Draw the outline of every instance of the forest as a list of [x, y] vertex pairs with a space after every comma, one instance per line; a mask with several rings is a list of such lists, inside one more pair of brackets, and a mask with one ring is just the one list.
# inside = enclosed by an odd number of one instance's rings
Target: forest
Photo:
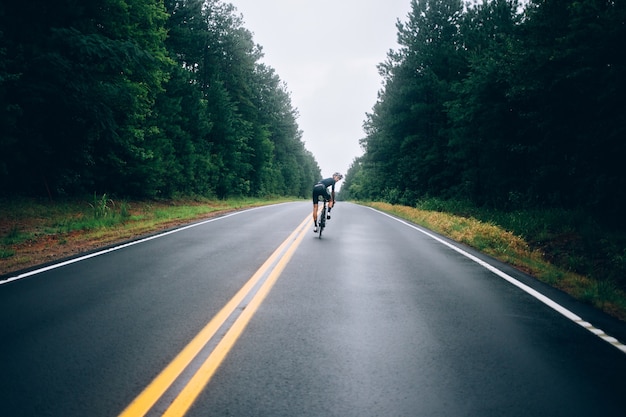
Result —
[[[260, 62], [264, 54], [232, 4], [219, 0], [58, 0], [0, 3], [0, 197], [20, 195], [52, 197], [99, 193], [133, 198], [199, 195], [219, 197], [280, 195], [305, 196], [321, 172], [312, 154], [306, 150], [287, 87], [271, 67]], [[364, 121], [363, 155], [354, 160], [341, 191], [342, 199], [381, 200], [409, 205], [430, 197], [465, 200], [476, 205], [500, 209], [561, 207], [582, 209], [592, 215], [624, 224], [619, 203], [626, 200], [626, 175], [621, 165], [626, 155], [626, 53], [626, 2], [610, 0], [549, 1], [545, 0], [411, 0], [411, 13], [397, 24], [398, 47], [378, 67], [383, 83], [377, 101]]]
[[26, 196], [54, 199], [93, 194], [117, 196], [121, 198], [168, 198], [193, 195], [222, 198], [244, 196], [309, 196], [311, 186], [321, 175], [313, 155], [306, 149], [297, 123], [298, 113], [291, 103], [290, 93], [273, 68], [261, 62], [264, 54], [232, 4], [218, 0], [32, 0], [0, 2], [0, 197]]
[[503, 210], [559, 208], [581, 210], [596, 218], [624, 226], [621, 203], [626, 201], [626, 172], [623, 168], [626, 155], [626, 2], [610, 0], [528, 0], [498, 0], [470, 2], [459, 0], [412, 0], [407, 20], [397, 22], [398, 49], [390, 51], [378, 68], [383, 81], [377, 101], [364, 121], [363, 155], [354, 159], [341, 192], [344, 199], [376, 200], [412, 206], [427, 198], [468, 201], [475, 206]]

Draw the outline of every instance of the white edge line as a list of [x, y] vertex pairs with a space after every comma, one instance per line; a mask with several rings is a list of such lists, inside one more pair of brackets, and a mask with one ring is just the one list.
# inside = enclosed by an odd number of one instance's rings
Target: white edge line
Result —
[[269, 207], [270, 206], [259, 206], [218, 216], [210, 219], [171, 230], [144, 238], [96, 252], [70, 259], [44, 267], [23, 273], [5, 280], [0, 280], [0, 285], [2, 285], [58, 268], [118, 250], [175, 233], [212, 222], [230, 217], [246, 212], [258, 209]]
[[406, 221], [371, 207], [366, 207], [390, 218], [406, 225], [439, 242], [461, 254], [497, 275], [540, 301], [575, 323], [586, 329], [601, 339], [615, 347], [626, 354], [626, 345], [585, 321], [580, 317], [561, 305], [502, 271], [475, 256], [427, 231], [420, 228]]

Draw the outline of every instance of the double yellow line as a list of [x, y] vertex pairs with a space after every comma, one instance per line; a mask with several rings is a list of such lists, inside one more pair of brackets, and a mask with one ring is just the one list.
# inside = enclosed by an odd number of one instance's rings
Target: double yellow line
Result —
[[[178, 355], [118, 417], [137, 417], [146, 415], [205, 347], [216, 333], [233, 314], [246, 298], [253, 297], [222, 338], [199, 368], [189, 379], [162, 415], [166, 417], [184, 416], [205, 387], [241, 334], [299, 246], [310, 223], [309, 215], [276, 250], [227, 304], [223, 308], [193, 339]], [[258, 287], [256, 294], [253, 290]]]

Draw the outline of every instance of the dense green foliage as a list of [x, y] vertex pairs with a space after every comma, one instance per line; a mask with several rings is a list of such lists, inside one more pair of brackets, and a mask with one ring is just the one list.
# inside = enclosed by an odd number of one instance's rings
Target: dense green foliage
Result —
[[469, 200], [475, 205], [500, 209], [560, 208], [582, 210], [597, 217], [614, 221], [622, 219], [620, 202], [626, 201], [626, 172], [622, 166], [626, 153], [626, 57], [623, 51], [626, 38], [626, 2], [609, 0], [548, 1], [532, 0], [522, 9], [518, 0], [493, 0], [469, 4], [459, 0], [412, 0], [412, 9], [406, 21], [397, 23], [399, 45], [378, 68], [384, 83], [377, 102], [364, 123], [366, 136], [361, 142], [365, 153], [352, 164], [342, 189], [343, 197], [414, 205], [425, 198]]
[[220, 0], [61, 0], [55, 1], [33, 0], [26, 2], [1, 2], [0, 7], [0, 197], [20, 194], [52, 196], [103, 193], [129, 197], [169, 197], [179, 195], [231, 196], [308, 195], [311, 184], [321, 176], [313, 155], [305, 149], [288, 92], [273, 69], [261, 63], [262, 52], [233, 6]]

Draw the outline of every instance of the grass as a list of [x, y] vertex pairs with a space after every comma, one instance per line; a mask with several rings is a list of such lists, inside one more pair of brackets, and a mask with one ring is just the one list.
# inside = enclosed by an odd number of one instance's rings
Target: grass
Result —
[[95, 195], [81, 200], [65, 201], [52, 204], [46, 201], [22, 200], [0, 201], [0, 274], [28, 267], [37, 262], [44, 263], [47, 259], [33, 259], [33, 247], [41, 247], [42, 254], [50, 258], [55, 253], [64, 253], [64, 246], [89, 245], [103, 246], [112, 242], [129, 239], [149, 233], [210, 216], [216, 213], [286, 201], [287, 199], [267, 198], [249, 198], [218, 200], [199, 198], [192, 198], [162, 201], [133, 201], [115, 200], [106, 195]]
[[[582, 223], [578, 213], [535, 212], [529, 213], [502, 213], [482, 211], [467, 206], [443, 207], [441, 203], [430, 201], [416, 208], [377, 202], [367, 204], [380, 210], [413, 222], [462, 243], [466, 244], [532, 275], [538, 279], [604, 311], [622, 320], [626, 320], [626, 293], [618, 280], [613, 279], [623, 267], [623, 259], [618, 255], [624, 251], [618, 245], [618, 237], [611, 239], [609, 232], [599, 233], [598, 228], [590, 227], [588, 231], [582, 230], [588, 225], [589, 219]], [[604, 236], [604, 243], [601, 249], [590, 250], [593, 238], [598, 239], [598, 235]], [[616, 248], [616, 252], [607, 252], [607, 248]], [[456, 211], [456, 215], [442, 210]]]

